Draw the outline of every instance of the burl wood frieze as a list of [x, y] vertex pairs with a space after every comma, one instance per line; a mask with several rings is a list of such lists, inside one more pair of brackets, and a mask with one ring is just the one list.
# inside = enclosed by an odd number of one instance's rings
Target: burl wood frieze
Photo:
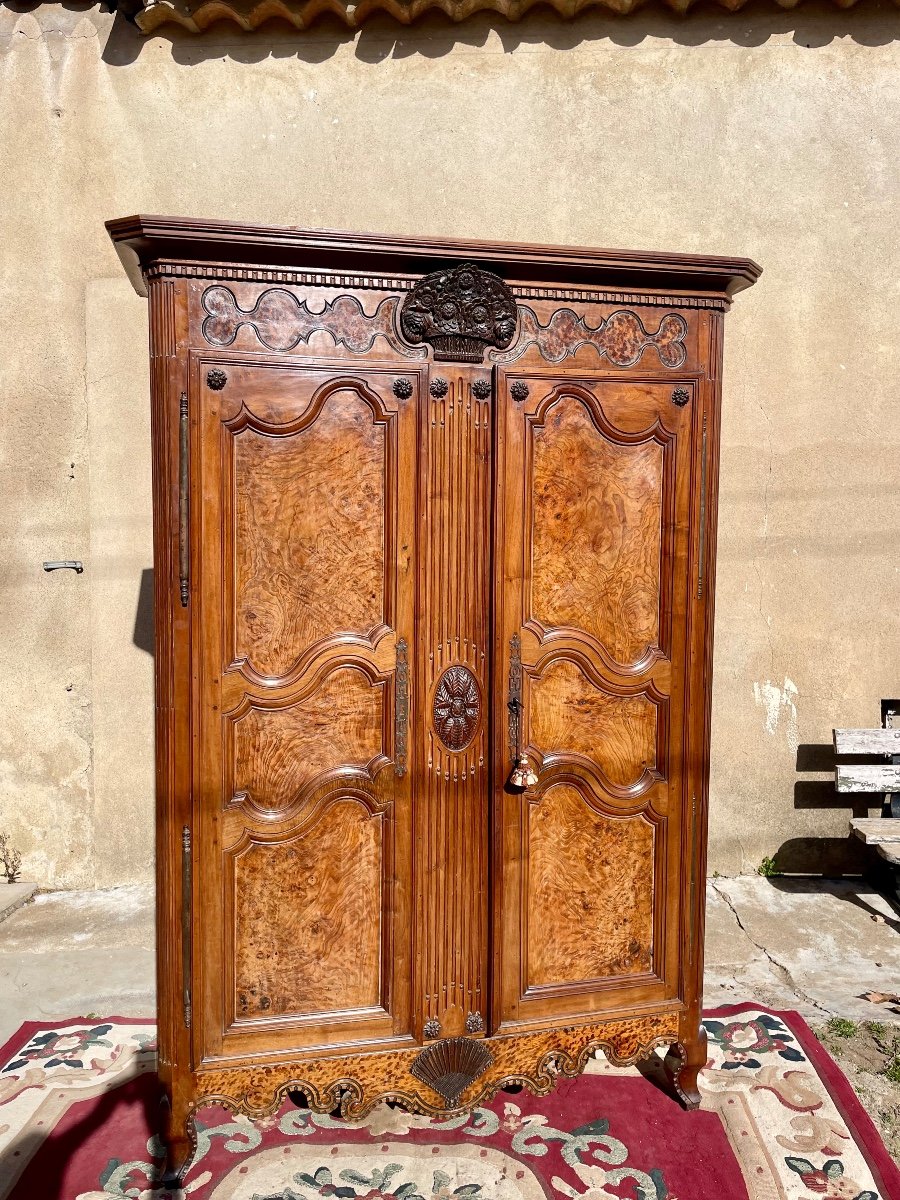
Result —
[[559, 1076], [577, 1074], [596, 1048], [629, 1062], [667, 1042], [673, 1095], [692, 1106], [706, 1051], [700, 1023], [712, 621], [722, 328], [732, 295], [759, 274], [749, 260], [382, 238], [141, 217], [109, 223], [129, 276], [150, 298], [157, 635], [157, 834], [161, 1067], [172, 1171], [184, 1170], [195, 1137], [194, 1112], [211, 1098], [255, 1116], [289, 1101], [356, 1116], [389, 1097], [423, 1113], [458, 1112], [511, 1085], [545, 1093]]

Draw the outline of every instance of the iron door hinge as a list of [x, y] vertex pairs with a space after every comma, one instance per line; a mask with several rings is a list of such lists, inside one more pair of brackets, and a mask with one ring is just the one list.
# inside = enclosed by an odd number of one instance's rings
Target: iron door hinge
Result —
[[182, 392], [180, 399], [179, 444], [179, 586], [181, 606], [186, 607], [189, 600], [190, 575], [189, 518], [189, 413], [187, 392]]
[[191, 1028], [192, 1018], [191, 972], [192, 904], [192, 837], [190, 827], [184, 825], [182, 833], [182, 966], [184, 1023], [187, 1028]]

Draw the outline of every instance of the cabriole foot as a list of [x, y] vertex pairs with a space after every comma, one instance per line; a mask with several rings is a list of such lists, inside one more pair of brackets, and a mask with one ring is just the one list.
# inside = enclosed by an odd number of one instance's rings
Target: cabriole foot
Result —
[[686, 1109], [694, 1110], [700, 1107], [701, 1096], [698, 1086], [698, 1075], [707, 1063], [707, 1037], [705, 1028], [700, 1024], [696, 1033], [690, 1038], [683, 1037], [680, 1041], [672, 1044], [664, 1061], [667, 1076], [676, 1094]]

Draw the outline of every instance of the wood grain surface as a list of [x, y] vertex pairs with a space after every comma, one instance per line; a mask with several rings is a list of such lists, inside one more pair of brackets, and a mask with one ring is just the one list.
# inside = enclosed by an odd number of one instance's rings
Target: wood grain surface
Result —
[[606, 781], [623, 789], [634, 788], [656, 764], [657, 707], [644, 692], [631, 695], [615, 695], [592, 682], [583, 668], [570, 659], [554, 658], [541, 675], [528, 679], [528, 702], [531, 719], [531, 739], [545, 758], [581, 754], [597, 766]]
[[353, 666], [339, 666], [326, 676], [319, 689], [305, 699], [274, 708], [253, 707], [234, 722], [234, 784], [236, 793], [264, 810], [276, 811], [286, 809], [305, 786], [315, 782], [326, 772], [349, 766], [362, 769], [384, 751], [382, 685], [373, 683], [365, 672]]
[[294, 838], [273, 844], [252, 844], [234, 860], [236, 1013], [239, 1017], [263, 1013], [268, 1016], [361, 1009], [379, 1004], [381, 997], [380, 963], [382, 903], [381, 821], [359, 804], [345, 800], [330, 806], [323, 816]]
[[833, 729], [835, 754], [856, 754], [865, 755], [882, 754], [887, 755], [900, 754], [900, 728], [874, 728], [870, 729]]
[[673, 588], [685, 588], [687, 541], [673, 518], [680, 496], [684, 504], [690, 478], [691, 412], [672, 400], [672, 388], [644, 378], [633, 382], [586, 374], [570, 381], [563, 372], [517, 366], [497, 387], [501, 401], [503, 573], [496, 586], [505, 644], [521, 646], [524, 712], [521, 742], [537, 768], [538, 782], [522, 795], [505, 788], [497, 839], [502, 866], [495, 1018], [501, 1030], [527, 1029], [539, 1021], [597, 1014], [622, 998], [661, 1001], [676, 986], [683, 886], [676, 849], [681, 839], [680, 752], [672, 746], [672, 708], [680, 708], [687, 659], [683, 626], [674, 623]]
[[528, 805], [527, 853], [528, 857], [526, 987], [644, 974], [652, 968], [654, 838], [652, 825], [642, 816], [615, 818], [595, 811], [575, 787], [560, 783], [547, 789], [538, 801]]
[[275, 437], [244, 428], [235, 436], [236, 550], [236, 658], [246, 658], [261, 675], [283, 677], [313, 643], [342, 630], [363, 633], [382, 622], [384, 611], [385, 542], [385, 431], [375, 423], [371, 406], [348, 389], [332, 394], [312, 424], [289, 436]]
[[387, 1099], [401, 1102], [407, 1110], [440, 1117], [467, 1111], [488, 1101], [505, 1084], [520, 1084], [537, 1096], [548, 1094], [561, 1077], [572, 1077], [583, 1071], [589, 1057], [600, 1049], [614, 1064], [625, 1065], [646, 1059], [656, 1046], [667, 1044], [678, 1036], [679, 1016], [671, 1011], [656, 1014], [535, 1032], [512, 1037], [487, 1039], [486, 1044], [494, 1059], [492, 1066], [464, 1092], [458, 1109], [448, 1109], [442, 1097], [408, 1071], [420, 1048], [389, 1052], [300, 1059], [289, 1063], [248, 1065], [233, 1069], [205, 1070], [197, 1076], [194, 1109], [217, 1102], [257, 1120], [277, 1111], [288, 1092], [302, 1092], [310, 1108], [329, 1113], [339, 1107], [342, 1115], [351, 1120], [362, 1118], [378, 1103]]
[[616, 661], [627, 665], [639, 659], [657, 640], [659, 631], [662, 461], [661, 447], [652, 441], [634, 445], [612, 442], [595, 424], [583, 401], [566, 395], [550, 408], [542, 425], [535, 424], [533, 438], [532, 614], [545, 626], [582, 629], [596, 637]]
[[900, 844], [900, 819], [878, 817], [876, 818], [855, 818], [851, 820], [850, 825], [851, 833], [870, 845], [895, 845]]
[[837, 764], [835, 771], [836, 788], [837, 792], [884, 793], [900, 792], [900, 764], [889, 764]]
[[[442, 1037], [465, 1033], [466, 1014], [486, 1012], [488, 771], [487, 736], [488, 651], [490, 644], [490, 462], [492, 431], [490, 390], [479, 398], [487, 377], [482, 369], [436, 363], [431, 376], [430, 398], [423, 415], [425, 456], [422, 485], [423, 549], [420, 571], [421, 622], [418, 646], [419, 741], [425, 756], [417, 787], [417, 947], [420, 1030], [428, 1020], [438, 1022]], [[461, 684], [453, 690], [465, 710], [451, 723], [450, 677], [454, 673]], [[451, 733], [461, 735], [459, 749], [453, 747]]]

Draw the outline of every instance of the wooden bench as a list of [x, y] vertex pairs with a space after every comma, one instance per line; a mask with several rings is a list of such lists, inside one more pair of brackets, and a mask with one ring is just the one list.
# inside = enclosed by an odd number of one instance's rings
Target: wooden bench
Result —
[[835, 756], [868, 757], [879, 756], [883, 761], [875, 763], [835, 763], [835, 789], [840, 793], [884, 793], [883, 816], [872, 818], [855, 818], [850, 821], [851, 833], [876, 849], [877, 853], [894, 869], [897, 890], [900, 897], [900, 728], [833, 730]]

